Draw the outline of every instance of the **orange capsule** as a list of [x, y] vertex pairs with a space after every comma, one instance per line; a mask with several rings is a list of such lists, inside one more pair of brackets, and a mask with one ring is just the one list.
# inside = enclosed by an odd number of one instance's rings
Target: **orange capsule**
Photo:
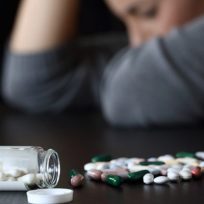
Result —
[[191, 172], [194, 177], [197, 178], [201, 177], [202, 173], [202, 171], [200, 167], [196, 167], [192, 169]]

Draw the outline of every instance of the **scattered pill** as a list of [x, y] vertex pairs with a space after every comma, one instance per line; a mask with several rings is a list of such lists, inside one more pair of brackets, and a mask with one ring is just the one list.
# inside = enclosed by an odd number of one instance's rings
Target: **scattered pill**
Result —
[[183, 170], [179, 172], [180, 177], [184, 180], [190, 180], [192, 178], [192, 174], [191, 171], [187, 170]]
[[204, 160], [204, 152], [197, 152], [195, 153], [196, 157], [198, 157], [200, 159]]
[[107, 173], [102, 173], [101, 176], [101, 180], [105, 182], [107, 177], [107, 176], [111, 175]]
[[151, 157], [146, 160], [149, 162], [154, 162], [159, 160], [155, 157]]
[[195, 156], [195, 154], [194, 153], [186, 152], [178, 152], [177, 154], [176, 152], [176, 157], [179, 158], [187, 158], [185, 157], [194, 158]]
[[154, 183], [159, 184], [165, 184], [169, 181], [168, 177], [164, 176], [158, 176], [160, 177], [156, 177], [154, 180]]
[[158, 157], [158, 160], [161, 161], [165, 162], [165, 163], [169, 161], [174, 160], [174, 157], [171, 155], [165, 155]]
[[130, 172], [134, 172], [144, 170], [149, 170], [150, 167], [149, 166], [145, 166], [132, 164], [128, 164], [128, 169]]
[[123, 165], [123, 167], [127, 166], [128, 160], [128, 158], [124, 157], [116, 159], [110, 161], [110, 164], [113, 165], [122, 167]]
[[105, 180], [105, 184], [106, 183], [110, 185], [115, 187], [119, 187], [120, 186], [122, 182], [122, 178], [120, 176], [112, 175], [108, 175]]
[[84, 165], [84, 170], [87, 171], [93, 170], [97, 169], [97, 164], [93, 163], [88, 163]]
[[109, 163], [105, 162], [97, 162], [96, 165], [97, 163], [96, 169], [98, 170], [102, 170], [109, 169]]
[[149, 171], [147, 170], [141, 170], [143, 171], [133, 172], [128, 174], [128, 179], [131, 181], [137, 181], [141, 179], [142, 179], [145, 174], [149, 173]]
[[159, 169], [153, 168], [149, 168], [148, 171], [155, 176], [160, 175], [161, 174], [161, 170]]
[[96, 170], [102, 170], [110, 168], [110, 164], [106, 162], [97, 162], [93, 163], [88, 163], [84, 165], [84, 169], [85, 171]]
[[179, 172], [169, 171], [167, 174], [168, 179], [171, 181], [178, 181], [180, 177], [179, 174]]
[[204, 167], [204, 161], [203, 161], [201, 162], [200, 163], [200, 167]]
[[179, 163], [192, 165], [193, 166], [198, 166], [199, 164], [198, 160], [194, 158], [186, 157], [184, 158], [177, 158], [177, 160]]
[[167, 174], [170, 173], [174, 172], [172, 173], [178, 173], [182, 170], [181, 169], [177, 169], [172, 167], [167, 169]]
[[72, 178], [71, 178], [70, 182], [73, 187], [77, 187], [81, 186], [84, 182], [84, 176], [80, 174], [78, 175], [77, 175]]
[[140, 162], [144, 162], [146, 160], [143, 158], [138, 158], [134, 157], [136, 158], [131, 158], [127, 160], [127, 165], [130, 164], [138, 165]]
[[158, 166], [163, 165], [165, 164], [165, 163], [161, 161], [156, 161], [152, 162], [140, 162], [139, 164], [143, 166], [155, 165], [157, 166], [160, 165]]
[[68, 176], [70, 180], [70, 184], [74, 187], [78, 187], [82, 185], [84, 182], [84, 176], [82, 175], [77, 171], [73, 169], [69, 171]]
[[168, 169], [161, 169], [161, 175], [163, 176], [167, 176], [168, 171], [166, 170]]
[[200, 167], [194, 167], [191, 171], [193, 177], [197, 178], [201, 177], [202, 173], [202, 171]]
[[116, 175], [121, 177], [122, 178], [127, 178], [128, 177], [128, 173], [129, 173], [126, 169], [122, 168], [117, 168], [119, 169], [111, 170], [105, 170], [103, 171], [102, 180], [104, 180], [104, 178], [108, 175]]
[[96, 155], [98, 156], [94, 156], [91, 160], [93, 163], [98, 162], [107, 162], [111, 160], [113, 158], [109, 155]]
[[144, 175], [143, 178], [143, 182], [146, 184], [150, 184], [154, 182], [154, 175], [150, 173], [148, 173]]
[[94, 180], [101, 180], [101, 176], [103, 172], [99, 170], [91, 170], [87, 172], [88, 177], [89, 177]]
[[[87, 171], [87, 175], [94, 180], [101, 180], [114, 186], [119, 186], [122, 181], [139, 181], [143, 180], [145, 184], [157, 183], [158, 184], [164, 184], [170, 181], [174, 181], [189, 180], [193, 177], [198, 179], [204, 172], [204, 162], [203, 160], [204, 152], [198, 152], [194, 153], [186, 152], [178, 152], [175, 157], [169, 154], [158, 156], [160, 157], [151, 157], [148, 159], [133, 157], [134, 158], [120, 157], [110, 161], [110, 155], [100, 155], [92, 158], [92, 163], [85, 164], [83, 168]], [[118, 184], [115, 179], [115, 178], [121, 180]], [[109, 157], [107, 160], [106, 156]]]

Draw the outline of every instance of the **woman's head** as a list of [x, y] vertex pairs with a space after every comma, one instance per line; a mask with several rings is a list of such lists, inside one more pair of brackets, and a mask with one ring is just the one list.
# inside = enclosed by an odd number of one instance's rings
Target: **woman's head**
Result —
[[132, 46], [137, 46], [153, 37], [165, 35], [167, 33], [175, 27], [180, 26], [203, 14], [204, 12], [204, 0], [105, 0], [115, 15], [119, 17], [125, 24], [127, 28], [129, 34], [130, 42]]

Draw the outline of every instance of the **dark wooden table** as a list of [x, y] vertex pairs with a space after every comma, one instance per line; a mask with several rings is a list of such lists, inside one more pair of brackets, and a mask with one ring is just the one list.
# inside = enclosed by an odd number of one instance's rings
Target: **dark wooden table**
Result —
[[[204, 129], [201, 127], [188, 127], [137, 129], [120, 129], [112, 128], [103, 121], [102, 117], [98, 114], [81, 115], [77, 114], [52, 116], [32, 116], [24, 115], [3, 113], [0, 117], [0, 145], [26, 145], [41, 146], [45, 148], [53, 148], [60, 154], [61, 164], [61, 177], [58, 187], [70, 188], [67, 178], [68, 169], [75, 168], [82, 171], [84, 163], [88, 162], [92, 156], [102, 153], [108, 153], [115, 157], [119, 157], [123, 156], [132, 157], [136, 156], [143, 157], [158, 156], [168, 153], [173, 154], [179, 151], [190, 151], [194, 152], [198, 150], [204, 150]], [[204, 178], [187, 182], [183, 182], [179, 184], [172, 183], [163, 186], [157, 185], [152, 185], [148, 186], [143, 184], [133, 185], [124, 184], [121, 188], [113, 188], [104, 184], [87, 181], [83, 188], [74, 190], [74, 199], [73, 203], [80, 204], [92, 204], [135, 203], [141, 204], [146, 203], [171, 203], [200, 204], [204, 203]], [[26, 204], [27, 200], [25, 192], [0, 192], [0, 204]]]

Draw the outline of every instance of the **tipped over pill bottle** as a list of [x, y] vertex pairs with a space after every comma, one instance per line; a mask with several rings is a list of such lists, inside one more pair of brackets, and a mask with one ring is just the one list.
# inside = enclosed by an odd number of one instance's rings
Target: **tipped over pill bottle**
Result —
[[39, 188], [52, 188], [56, 186], [59, 180], [60, 174], [60, 163], [58, 153], [52, 149], [45, 150], [41, 147], [31, 146], [0, 146], [0, 191], [18, 191], [34, 189]]

